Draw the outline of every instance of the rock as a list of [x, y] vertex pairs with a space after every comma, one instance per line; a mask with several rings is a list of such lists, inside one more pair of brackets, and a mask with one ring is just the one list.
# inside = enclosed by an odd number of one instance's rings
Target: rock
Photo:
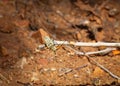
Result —
[[120, 83], [120, 79], [118, 79], [118, 83]]
[[99, 78], [100, 77], [105, 75], [103, 74], [105, 74], [103, 70], [98, 67], [96, 67], [93, 73], [93, 77], [95, 78]]
[[0, 56], [7, 56], [8, 55], [8, 51], [7, 50], [4, 46], [0, 46]]
[[49, 38], [49, 35], [44, 29], [40, 28], [39, 30], [33, 33], [32, 33], [31, 37], [36, 38], [34, 39], [39, 40], [39, 42], [43, 44], [44, 43], [45, 43], [44, 39], [47, 35]]
[[0, 18], [3, 18], [3, 16], [4, 15], [0, 14]]
[[40, 35], [41, 43], [45, 43], [44, 39], [45, 37], [49, 37], [49, 35], [45, 30], [41, 28], [40, 31], [39, 29]]
[[16, 63], [15, 67], [22, 69], [24, 69], [24, 67], [27, 63], [28, 65], [28, 62], [26, 58], [27, 57], [23, 57]]
[[48, 64], [48, 60], [43, 58], [39, 59], [38, 58], [37, 63], [43, 66], [49, 65]]
[[29, 26], [29, 21], [27, 20], [20, 20], [13, 23], [18, 27], [23, 28], [25, 28]]
[[39, 81], [39, 73], [38, 72], [34, 72], [32, 73], [31, 82], [35, 82], [34, 83], [38, 81]]
[[119, 14], [119, 13], [118, 9], [114, 8], [110, 10], [108, 14], [109, 14], [110, 17], [113, 17]]
[[78, 41], [80, 41], [81, 40], [81, 36], [80, 32], [77, 32], [76, 36]]

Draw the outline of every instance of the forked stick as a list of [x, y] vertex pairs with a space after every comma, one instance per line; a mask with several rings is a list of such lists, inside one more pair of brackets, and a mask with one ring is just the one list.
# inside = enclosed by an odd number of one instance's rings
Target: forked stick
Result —
[[[90, 59], [88, 60], [92, 60], [95, 64], [106, 72], [110, 74], [109, 75], [116, 79], [120, 80], [120, 77], [114, 74], [102, 65], [98, 63], [98, 62], [91, 58], [90, 57], [89, 55], [85, 53], [84, 55]], [[79, 53], [80, 52], [70, 47], [69, 48], [71, 49], [77, 54], [81, 55], [81, 52]]]

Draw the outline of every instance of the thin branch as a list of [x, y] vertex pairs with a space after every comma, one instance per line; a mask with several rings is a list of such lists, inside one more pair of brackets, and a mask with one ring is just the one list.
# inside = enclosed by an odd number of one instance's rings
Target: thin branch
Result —
[[[110, 76], [112, 76], [113, 78], [116, 78], [116, 79], [120, 80], [120, 77], [112, 73], [111, 71], [110, 71], [106, 68], [91, 58], [90, 58], [90, 56], [85, 53], [84, 55], [89, 58], [89, 60], [92, 60], [97, 66], [104, 70], [105, 72], [109, 73]], [[81, 52], [79, 53], [79, 51], [76, 50], [75, 49], [71, 48], [73, 50], [75, 51], [75, 53], [80, 54], [81, 55]], [[109, 50], [109, 47], [108, 50]], [[69, 47], [70, 48], [70, 47]], [[106, 49], [107, 50], [107, 49]]]
[[63, 41], [59, 41], [55, 40], [53, 41], [55, 45], [69, 45], [80, 46], [89, 47], [87, 46], [95, 47], [102, 46], [111, 47], [109, 46], [114, 47], [120, 47], [120, 43], [115, 43], [101, 42], [94, 43], [88, 42], [75, 42]]
[[116, 50], [116, 48], [106, 48], [106, 49], [98, 51], [92, 52], [86, 52], [85, 55], [97, 54], [101, 54], [104, 55], [109, 53], [114, 50]]
[[80, 52], [68, 46], [65, 47], [67, 47], [75, 52], [76, 54], [81, 55], [87, 55], [100, 54], [104, 55], [114, 50], [116, 50], [116, 48], [107, 48], [103, 50], [91, 52]]
[[59, 76], [63, 76], [61, 75], [67, 74], [75, 70], [79, 70], [85, 67], [87, 67], [88, 64], [84, 64], [84, 65], [78, 67], [74, 69], [68, 68], [60, 68], [59, 71], [60, 72]]
[[0, 73], [0, 79], [4, 80], [8, 83], [10, 83], [10, 82], [5, 76]]
[[[107, 48], [107, 49], [95, 52], [91, 52], [83, 53], [85, 52], [80, 52], [70, 47], [67, 47], [71, 49], [75, 52], [75, 53], [80, 55], [84, 55], [94, 62], [96, 65], [111, 75], [112, 77], [117, 79], [120, 80], [120, 77], [114, 74], [106, 68], [91, 58], [90, 57], [89, 55], [92, 54], [107, 53], [113, 50], [116, 50], [116, 48]], [[59, 41], [53, 40], [53, 44], [56, 45], [64, 45], [62, 44], [67, 45], [73, 45], [77, 46], [75, 45], [80, 46], [95, 46], [93, 47], [98, 46], [116, 46], [116, 47], [120, 46], [120, 43], [105, 43], [103, 42], [93, 43], [79, 42], [73, 42], [63, 41]], [[40, 46], [39, 47], [39, 48], [44, 47], [46, 46], [44, 45]]]
[[[120, 80], [120, 77], [114, 74], [102, 65], [97, 62], [91, 58], [89, 59], [92, 60], [95, 64], [106, 72], [109, 73], [110, 77], [111, 75], [112, 77], [117, 79]], [[88, 57], [91, 57], [87, 55], [85, 55]]]

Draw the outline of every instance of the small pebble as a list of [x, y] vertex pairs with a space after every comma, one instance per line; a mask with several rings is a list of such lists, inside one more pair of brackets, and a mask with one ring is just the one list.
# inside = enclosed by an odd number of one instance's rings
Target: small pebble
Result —
[[74, 77], [77, 78], [79, 77], [79, 75], [75, 74], [74, 73]]
[[36, 48], [35, 51], [36, 53], [40, 52], [40, 50]]
[[3, 18], [3, 15], [0, 14], [0, 18]]
[[51, 71], [56, 71], [56, 68], [51, 68]]
[[109, 11], [109, 16], [114, 17], [112, 16], [116, 16], [119, 12], [118, 11], [118, 9], [114, 8]]
[[45, 68], [43, 69], [45, 72], [49, 70], [48, 68]]
[[34, 59], [34, 57], [32, 56], [29, 57], [32, 59]]

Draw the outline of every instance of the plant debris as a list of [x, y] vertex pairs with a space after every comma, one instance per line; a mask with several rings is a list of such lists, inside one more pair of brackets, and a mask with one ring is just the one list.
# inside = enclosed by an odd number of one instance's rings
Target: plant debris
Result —
[[0, 0], [0, 86], [25, 86], [58, 85], [85, 85], [83, 86], [90, 85], [109, 85], [120, 86], [120, 0], [60, 0]]

